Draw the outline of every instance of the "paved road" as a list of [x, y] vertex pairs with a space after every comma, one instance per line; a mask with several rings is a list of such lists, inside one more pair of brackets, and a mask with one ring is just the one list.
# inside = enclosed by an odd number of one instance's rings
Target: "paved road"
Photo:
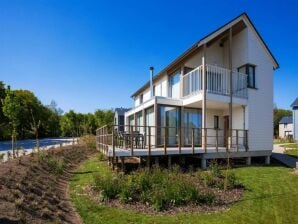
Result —
[[272, 159], [273, 158], [279, 161], [287, 166], [291, 168], [296, 168], [296, 162], [298, 162], [298, 159], [294, 157], [284, 154], [285, 148], [280, 146], [276, 144], [275, 143], [272, 155]]
[[[71, 142], [72, 140], [72, 138], [47, 138], [43, 139], [40, 139], [40, 147], [42, 147], [64, 143]], [[36, 145], [36, 141], [32, 139], [28, 139], [30, 140], [23, 140], [17, 141], [17, 147], [23, 148], [26, 149], [31, 149], [35, 147]], [[11, 141], [0, 141], [0, 151], [6, 151], [11, 149]]]

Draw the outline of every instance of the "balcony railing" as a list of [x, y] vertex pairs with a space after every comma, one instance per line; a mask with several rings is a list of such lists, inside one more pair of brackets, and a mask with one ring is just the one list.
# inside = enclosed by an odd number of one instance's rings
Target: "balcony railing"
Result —
[[[225, 68], [207, 64], [206, 67], [206, 72], [207, 82], [206, 89], [207, 93], [210, 93], [222, 95], [230, 95], [230, 70]], [[203, 78], [203, 66], [201, 65], [196, 68], [190, 72], [183, 76], [183, 98], [190, 95], [195, 94], [201, 91], [203, 87], [202, 83], [203, 81], [202, 76]], [[232, 74], [232, 86], [233, 96], [243, 98], [247, 98], [247, 76], [248, 75], [233, 71]]]

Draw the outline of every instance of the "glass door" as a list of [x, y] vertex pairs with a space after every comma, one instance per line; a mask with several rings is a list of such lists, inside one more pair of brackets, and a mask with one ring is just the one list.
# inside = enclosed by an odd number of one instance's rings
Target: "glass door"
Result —
[[184, 145], [191, 145], [192, 143], [192, 130], [194, 130], [194, 144], [197, 145], [201, 145], [201, 124], [202, 120], [201, 111], [200, 109], [189, 109], [185, 108], [183, 112], [183, 119], [184, 135], [183, 140], [184, 138]]
[[178, 133], [178, 129], [180, 126], [180, 109], [179, 107], [167, 106], [159, 106], [158, 123], [159, 128], [158, 129], [158, 142], [159, 146], [164, 144], [166, 131], [167, 131], [167, 137], [166, 142], [168, 146], [174, 146], [178, 144], [178, 140], [177, 137]]

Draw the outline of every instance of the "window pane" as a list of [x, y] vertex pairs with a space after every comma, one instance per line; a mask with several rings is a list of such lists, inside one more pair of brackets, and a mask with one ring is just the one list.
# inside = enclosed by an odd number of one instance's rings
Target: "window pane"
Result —
[[170, 97], [175, 98], [179, 98], [180, 94], [180, 71], [175, 72], [173, 75], [170, 76], [169, 81], [169, 93]]
[[178, 107], [164, 106], [160, 106], [159, 109], [159, 113], [158, 126], [162, 128], [158, 128], [158, 136], [157, 134], [158, 140], [158, 144], [160, 145], [164, 144], [165, 128], [162, 127], [167, 127], [167, 131], [168, 135], [167, 142], [168, 145], [177, 145], [177, 138], [178, 128], [180, 125], [180, 110]]

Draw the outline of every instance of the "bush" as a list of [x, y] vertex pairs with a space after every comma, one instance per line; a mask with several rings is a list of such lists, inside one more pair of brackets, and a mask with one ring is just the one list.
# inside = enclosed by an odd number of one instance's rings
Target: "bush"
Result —
[[120, 180], [121, 182], [121, 176], [105, 175], [94, 175], [93, 177], [94, 181], [95, 189], [101, 192], [101, 195], [103, 200], [107, 200], [116, 198], [119, 194], [121, 189], [121, 185]]
[[[212, 189], [205, 189], [201, 188], [203, 179], [205, 186], [207, 186], [223, 188], [225, 182], [221, 171], [217, 165], [212, 165], [207, 172], [199, 172], [188, 174], [184, 174], [179, 167], [175, 167], [169, 170], [165, 169], [155, 168], [151, 170], [139, 170], [127, 175], [113, 174], [107, 175], [98, 174], [94, 176], [94, 189], [100, 192], [103, 200], [106, 200], [118, 198], [122, 203], [128, 203], [139, 202], [150, 205], [158, 211], [164, 210], [174, 206], [181, 206], [188, 203], [199, 204], [211, 204], [215, 202], [216, 197]], [[238, 183], [236, 177], [232, 172], [228, 172], [227, 182], [230, 189]]]
[[0, 153], [0, 162], [3, 162], [4, 160], [5, 153], [4, 155], [4, 153]]
[[79, 141], [88, 148], [92, 148], [95, 149], [96, 147], [96, 137], [93, 135], [85, 135], [81, 137], [80, 137]]
[[62, 174], [64, 170], [66, 165], [64, 160], [63, 159], [56, 156], [52, 154], [50, 154], [44, 151], [40, 151], [38, 154], [38, 158], [37, 156], [39, 162], [46, 165], [50, 172], [56, 175], [58, 175]]
[[99, 152], [98, 159], [100, 161], [106, 161], [107, 159], [107, 158], [103, 153]]

